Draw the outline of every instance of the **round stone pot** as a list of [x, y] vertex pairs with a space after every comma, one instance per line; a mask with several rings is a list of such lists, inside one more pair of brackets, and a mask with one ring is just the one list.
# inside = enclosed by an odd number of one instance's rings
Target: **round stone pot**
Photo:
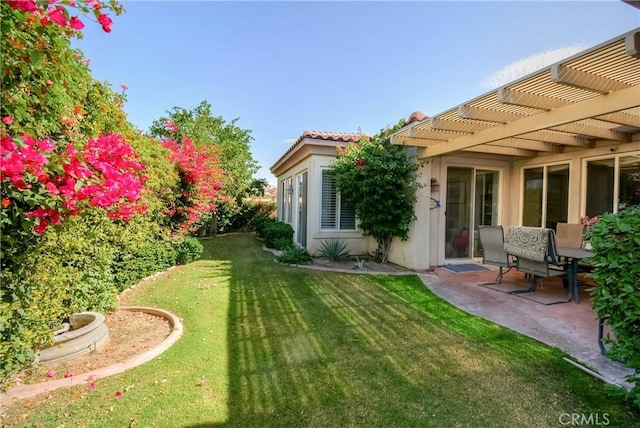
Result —
[[104, 323], [105, 319], [104, 315], [96, 312], [82, 312], [70, 316], [69, 323], [69, 329], [64, 329], [61, 333], [54, 336], [54, 345], [48, 348], [43, 349], [38, 352], [38, 360], [43, 363], [48, 364], [52, 364], [64, 362], [91, 353], [105, 344], [108, 340], [108, 328]]

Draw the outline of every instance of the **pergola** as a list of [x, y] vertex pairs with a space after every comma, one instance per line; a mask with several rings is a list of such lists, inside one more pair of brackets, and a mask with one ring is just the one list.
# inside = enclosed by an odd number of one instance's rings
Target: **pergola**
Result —
[[515, 159], [529, 158], [548, 154], [593, 147], [601, 140], [617, 144], [640, 141], [640, 27], [625, 34], [499, 88], [432, 117], [421, 116], [395, 133], [392, 138], [393, 143], [419, 147], [418, 158], [422, 159], [462, 151], [506, 156]]

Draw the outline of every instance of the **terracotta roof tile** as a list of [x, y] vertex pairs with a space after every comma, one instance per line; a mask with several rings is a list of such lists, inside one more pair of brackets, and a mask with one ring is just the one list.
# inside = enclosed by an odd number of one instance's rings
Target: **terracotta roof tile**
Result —
[[409, 124], [413, 122], [420, 121], [427, 119], [428, 119], [428, 116], [419, 111], [414, 111], [408, 118], [405, 124]]
[[348, 133], [328, 132], [308, 131], [304, 131], [302, 135], [297, 139], [296, 144], [303, 140], [305, 138], [319, 139], [333, 141], [352, 142], [356, 142], [363, 138], [368, 139], [371, 137], [365, 134], [357, 133]]
[[370, 140], [371, 136], [359, 133], [343, 133], [337, 132], [315, 131], [307, 131], [309, 130], [303, 132], [301, 136], [291, 145], [272, 167], [272, 168], [288, 156], [287, 155], [296, 149], [302, 142], [306, 138], [320, 140], [340, 142], [346, 143], [351, 142], [357, 142], [362, 138]]

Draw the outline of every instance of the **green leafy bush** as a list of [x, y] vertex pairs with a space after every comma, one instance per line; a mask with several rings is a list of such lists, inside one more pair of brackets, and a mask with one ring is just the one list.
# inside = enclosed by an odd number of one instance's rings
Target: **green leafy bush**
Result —
[[278, 221], [273, 218], [264, 217], [254, 221], [252, 225], [252, 230], [256, 233], [256, 237], [264, 239], [264, 230], [272, 224]]
[[239, 230], [243, 227], [253, 229], [256, 222], [259, 223], [267, 219], [270, 219], [274, 214], [276, 210], [276, 202], [268, 202], [248, 200], [244, 202], [245, 210], [243, 211], [242, 218], [243, 224], [240, 222], [234, 226]]
[[345, 260], [348, 256], [347, 244], [340, 240], [336, 239], [331, 239], [329, 240], [323, 240], [317, 254], [319, 257], [323, 257], [333, 261]]
[[332, 166], [335, 172], [336, 184], [341, 196], [352, 202], [359, 222], [357, 227], [367, 236], [373, 236], [382, 252], [382, 264], [387, 262], [391, 244], [393, 237], [398, 237], [402, 240], [408, 239], [409, 226], [415, 218], [414, 206], [417, 190], [420, 186], [415, 175], [419, 166], [408, 157], [406, 146], [392, 145], [389, 135], [404, 123], [400, 122], [396, 127], [384, 131], [370, 141], [363, 139], [357, 144], [351, 144], [340, 151]]
[[2, 286], [0, 290], [0, 372], [3, 388], [9, 377], [34, 358], [36, 348], [52, 341], [52, 329], [72, 313], [88, 310], [102, 312], [114, 307], [117, 294], [112, 269], [114, 252], [108, 241], [108, 237], [101, 225], [105, 217], [88, 215], [84, 218], [71, 218], [59, 229], [50, 229], [32, 250], [23, 254], [15, 265], [15, 269], [2, 271]]
[[594, 256], [592, 260], [594, 266], [593, 277], [597, 284], [592, 291], [594, 308], [599, 318], [606, 318], [606, 323], [611, 326], [615, 338], [607, 355], [614, 360], [624, 361], [626, 365], [635, 369], [635, 375], [628, 380], [637, 384], [631, 393], [634, 403], [640, 408], [640, 234], [640, 206], [631, 206], [615, 214], [606, 214], [593, 226], [588, 238], [593, 248]]
[[284, 249], [281, 255], [276, 257], [276, 260], [281, 263], [292, 264], [303, 264], [307, 263], [312, 260], [312, 258], [305, 248], [295, 246], [291, 246], [285, 249]]
[[113, 265], [118, 290], [121, 291], [135, 284], [147, 276], [166, 269], [176, 264], [178, 259], [178, 247], [168, 240], [150, 239], [132, 252], [121, 253]]
[[274, 248], [278, 250], [285, 250], [294, 246], [294, 244], [292, 240], [288, 238], [277, 238], [276, 240], [275, 238], [275, 243]]
[[203, 246], [197, 238], [190, 236], [186, 236], [182, 242], [178, 246], [178, 255], [177, 260], [178, 264], [187, 264], [197, 260], [201, 257], [203, 250]]
[[[290, 224], [278, 221], [268, 222], [265, 226], [262, 232], [265, 242], [266, 247], [271, 248], [276, 248], [276, 241], [281, 240], [287, 240], [291, 244], [293, 244], [293, 240], [294, 230]], [[280, 245], [283, 246], [282, 241], [280, 241]]]

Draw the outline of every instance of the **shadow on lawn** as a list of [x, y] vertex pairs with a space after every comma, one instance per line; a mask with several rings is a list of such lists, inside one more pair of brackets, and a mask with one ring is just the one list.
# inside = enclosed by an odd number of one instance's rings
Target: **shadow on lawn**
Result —
[[[190, 427], [237, 426], [428, 426], [445, 413], [463, 423], [465, 415], [454, 416], [446, 406], [450, 403], [467, 409], [474, 405], [475, 398], [491, 406], [492, 399], [477, 393], [477, 378], [493, 376], [491, 359], [466, 352], [455, 344], [459, 337], [438, 331], [424, 329], [425, 318], [383, 290], [354, 275], [313, 272], [278, 266], [256, 246], [248, 246], [244, 255], [232, 262], [228, 326], [229, 365], [228, 418], [224, 424], [197, 424]], [[502, 400], [498, 389], [484, 393], [495, 394], [495, 409]], [[461, 390], [469, 394], [466, 398], [455, 396]]]

